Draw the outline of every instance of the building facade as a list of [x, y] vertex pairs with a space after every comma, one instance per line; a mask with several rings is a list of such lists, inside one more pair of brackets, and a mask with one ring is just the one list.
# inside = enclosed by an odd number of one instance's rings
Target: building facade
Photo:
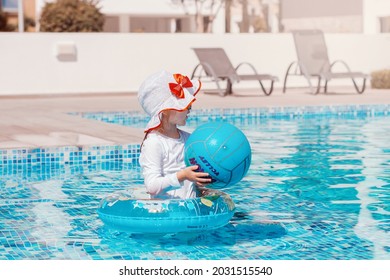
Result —
[[[276, 33], [281, 32], [289, 32], [294, 29], [317, 28], [329, 33], [361, 33], [370, 34], [390, 32], [390, 0], [233, 0], [205, 1], [203, 5], [199, 5], [201, 1], [193, 0], [101, 0], [97, 3], [105, 17], [104, 32], [139, 33], [174, 33], [178, 32], [189, 33], [199, 33], [203, 32], [218, 33], [243, 33], [266, 32]], [[39, 31], [39, 16], [46, 2], [51, 2], [57, 0], [23, 0], [23, 8], [25, 17], [35, 21], [37, 27], [27, 31]], [[9, 22], [17, 26], [18, 12], [18, 0], [1, 0], [0, 4], [9, 17]]]
[[280, 0], [280, 20], [282, 32], [288, 32], [294, 29], [308, 29], [317, 28], [329, 33], [362, 33], [366, 34], [385, 33], [390, 32], [390, 0], [296, 0]]
[[[8, 18], [8, 24], [15, 26], [19, 25], [18, 24], [18, 0], [0, 0], [0, 8], [7, 14]], [[36, 22], [37, 18], [36, 17], [36, 0], [23, 0], [23, 6], [24, 16], [25, 20], [27, 20], [31, 22]], [[36, 31], [36, 28], [30, 25], [28, 25], [24, 27], [26, 27], [26, 31], [32, 32]], [[16, 27], [15, 32], [17, 29]]]

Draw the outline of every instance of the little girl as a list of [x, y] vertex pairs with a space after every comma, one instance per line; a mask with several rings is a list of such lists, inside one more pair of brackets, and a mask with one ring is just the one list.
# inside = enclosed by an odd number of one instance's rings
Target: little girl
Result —
[[187, 77], [180, 74], [172, 74], [165, 71], [161, 71], [148, 77], [142, 84], [138, 92], [138, 97], [140, 104], [144, 110], [151, 118], [145, 129], [145, 137], [141, 147], [141, 152], [139, 160], [144, 178], [144, 182], [147, 190], [152, 198], [192, 198], [197, 196], [197, 191], [196, 186], [203, 187], [211, 182], [208, 173], [200, 172], [196, 172], [198, 165], [186, 167], [184, 160], [184, 145], [190, 134], [176, 127], [185, 125], [192, 104], [195, 100], [195, 96], [201, 88], [201, 81], [192, 81]]

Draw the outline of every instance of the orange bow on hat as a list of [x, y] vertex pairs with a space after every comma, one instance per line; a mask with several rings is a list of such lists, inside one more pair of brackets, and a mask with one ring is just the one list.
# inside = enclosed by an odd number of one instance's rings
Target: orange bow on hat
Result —
[[174, 78], [175, 79], [177, 83], [169, 83], [169, 88], [173, 95], [180, 99], [185, 97], [183, 88], [189, 88], [193, 87], [193, 85], [190, 79], [186, 76], [184, 76], [180, 74], [173, 74]]

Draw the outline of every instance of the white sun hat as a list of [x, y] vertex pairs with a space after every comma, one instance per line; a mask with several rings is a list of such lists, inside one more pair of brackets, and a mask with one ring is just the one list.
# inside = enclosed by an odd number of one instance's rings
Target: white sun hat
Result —
[[199, 91], [201, 87], [201, 82], [198, 80], [191, 80], [186, 76], [179, 74], [172, 74], [164, 70], [163, 70], [149, 76], [141, 85], [138, 91], [138, 99], [140, 104], [146, 113], [151, 117], [150, 121], [146, 124], [145, 132], [148, 132], [159, 127], [161, 123], [161, 113], [165, 110], [173, 110], [182, 111], [189, 108], [195, 100], [195, 96]]

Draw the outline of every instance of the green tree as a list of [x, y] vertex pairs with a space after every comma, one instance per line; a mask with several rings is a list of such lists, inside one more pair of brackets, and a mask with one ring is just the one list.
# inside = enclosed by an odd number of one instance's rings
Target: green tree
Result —
[[93, 0], [57, 0], [56, 2], [46, 3], [42, 11], [41, 17], [39, 21], [40, 25], [40, 31], [45, 32], [101, 32], [103, 29], [104, 17], [97, 5], [98, 2]]

